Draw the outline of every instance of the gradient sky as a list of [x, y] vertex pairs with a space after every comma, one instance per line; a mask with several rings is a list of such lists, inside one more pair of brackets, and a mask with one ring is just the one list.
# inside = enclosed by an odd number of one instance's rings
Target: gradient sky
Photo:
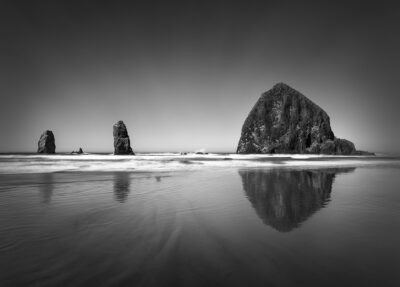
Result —
[[330, 115], [332, 128], [336, 136], [352, 140], [358, 149], [382, 152], [400, 152], [399, 108], [400, 58], [400, 9], [392, 2], [380, 1], [373, 5], [362, 2], [317, 1], [307, 3], [303, 1], [190, 1], [142, 1], [141, 5], [130, 2], [111, 1], [107, 4], [82, 1], [0, 1], [0, 135], [0, 152], [35, 152], [40, 134], [47, 129], [53, 130], [56, 138], [57, 152], [68, 152], [81, 147], [86, 151], [113, 152], [112, 125], [120, 119], [126, 123], [134, 151], [191, 151], [204, 148], [208, 151], [235, 152], [243, 122], [260, 95], [278, 82], [284, 82], [301, 92], [324, 109]]

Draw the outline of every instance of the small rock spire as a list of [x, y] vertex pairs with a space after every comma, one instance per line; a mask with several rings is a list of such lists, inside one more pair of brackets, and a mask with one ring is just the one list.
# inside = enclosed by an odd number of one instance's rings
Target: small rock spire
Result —
[[50, 130], [46, 130], [40, 137], [39, 141], [38, 142], [38, 148], [37, 153], [44, 154], [55, 154], [55, 148], [56, 150], [55, 142], [55, 138], [53, 132]]
[[130, 141], [126, 126], [122, 120], [120, 120], [113, 126], [114, 148], [114, 154], [117, 155], [134, 155], [134, 153], [130, 145]]

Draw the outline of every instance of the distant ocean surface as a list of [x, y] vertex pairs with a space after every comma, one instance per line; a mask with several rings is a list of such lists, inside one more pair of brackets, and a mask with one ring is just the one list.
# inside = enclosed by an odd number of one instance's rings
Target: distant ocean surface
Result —
[[381, 155], [369, 157], [298, 155], [177, 154], [171, 153], [155, 153], [132, 156], [118, 156], [103, 154], [74, 155], [0, 154], [0, 286], [308, 286], [400, 286], [400, 158]]

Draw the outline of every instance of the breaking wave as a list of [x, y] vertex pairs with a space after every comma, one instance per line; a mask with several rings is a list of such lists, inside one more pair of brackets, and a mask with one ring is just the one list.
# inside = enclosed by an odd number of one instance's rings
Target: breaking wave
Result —
[[400, 165], [400, 157], [378, 156], [336, 156], [314, 155], [296, 155], [284, 154], [262, 155], [215, 154], [192, 154], [182, 155], [178, 153], [147, 153], [134, 156], [125, 156], [109, 154], [93, 154], [79, 155], [59, 154], [55, 155], [21, 154], [6, 154], [0, 155], [0, 174], [46, 173], [55, 172], [66, 172], [79, 171], [92, 172], [103, 171], [107, 172], [112, 171], [138, 171], [136, 172], [156, 171], [193, 170], [207, 168], [228, 168], [232, 167], [247, 168], [280, 167], [309, 167], [313, 168], [324, 167], [350, 167], [374, 165]]

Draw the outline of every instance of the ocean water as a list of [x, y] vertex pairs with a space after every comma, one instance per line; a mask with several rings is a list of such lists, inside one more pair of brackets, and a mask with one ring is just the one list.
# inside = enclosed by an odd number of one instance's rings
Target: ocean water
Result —
[[400, 158], [382, 156], [368, 157], [303, 156], [297, 155], [248, 155], [214, 154], [205, 155], [143, 154], [134, 157], [92, 154], [79, 156], [0, 155], [0, 286], [400, 286]]

